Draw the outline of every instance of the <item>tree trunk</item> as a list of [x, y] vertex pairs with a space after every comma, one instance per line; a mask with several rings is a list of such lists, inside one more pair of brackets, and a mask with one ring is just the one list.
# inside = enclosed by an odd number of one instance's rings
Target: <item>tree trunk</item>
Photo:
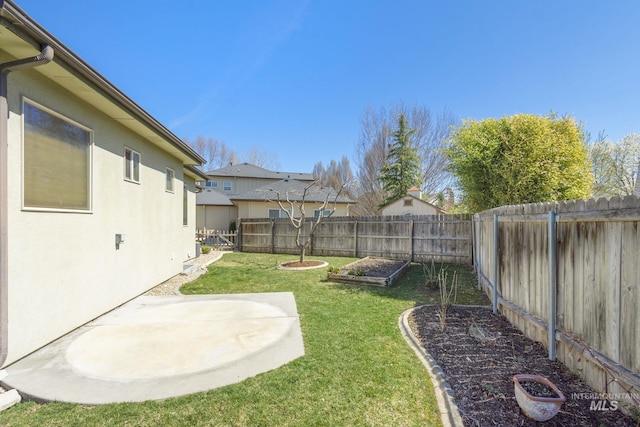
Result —
[[307, 246], [303, 244], [299, 246], [300, 248], [300, 262], [302, 263], [304, 262], [305, 254], [305, 246]]

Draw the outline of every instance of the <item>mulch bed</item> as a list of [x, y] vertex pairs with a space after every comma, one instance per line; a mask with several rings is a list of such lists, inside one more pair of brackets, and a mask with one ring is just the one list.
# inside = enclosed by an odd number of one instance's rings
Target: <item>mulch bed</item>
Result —
[[310, 260], [306, 260], [302, 262], [298, 261], [294, 261], [288, 262], [281, 264], [285, 267], [290, 268], [303, 268], [316, 267], [324, 263], [322, 262], [324, 261]]
[[[426, 306], [415, 309], [409, 320], [410, 327], [425, 349], [437, 362], [444, 371], [446, 380], [451, 387], [465, 426], [637, 426], [636, 422], [618, 410], [612, 411], [590, 410], [592, 400], [571, 398], [572, 393], [595, 393], [592, 389], [560, 363], [550, 361], [546, 350], [542, 345], [527, 338], [501, 315], [493, 315], [491, 311], [484, 308], [453, 306], [448, 309], [444, 330], [442, 330], [438, 314], [439, 306]], [[564, 393], [567, 399], [556, 416], [545, 422], [535, 422], [522, 413], [514, 396], [513, 375], [524, 373], [540, 375], [549, 379]]]

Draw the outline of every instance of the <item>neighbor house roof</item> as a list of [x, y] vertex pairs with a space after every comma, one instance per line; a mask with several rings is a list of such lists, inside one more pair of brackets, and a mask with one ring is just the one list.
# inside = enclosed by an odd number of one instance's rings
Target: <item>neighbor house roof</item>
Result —
[[234, 206], [228, 196], [216, 190], [206, 188], [196, 194], [196, 205], [206, 205], [229, 206]]
[[308, 173], [292, 172], [285, 172], [271, 171], [261, 167], [248, 163], [239, 163], [222, 168], [208, 171], [205, 173], [210, 176], [236, 177], [251, 178], [284, 179], [288, 178], [305, 181], [313, 181], [314, 179], [313, 175]]
[[18, 59], [32, 57], [39, 54], [43, 46], [50, 46], [54, 51], [54, 58], [47, 66], [34, 69], [86, 102], [94, 106], [117, 122], [180, 159], [186, 166], [203, 164], [205, 160], [188, 145], [170, 131], [51, 34], [36, 22], [10, 0], [0, 0], [0, 16], [7, 31], [0, 31], [0, 43], [6, 52]]
[[329, 202], [335, 201], [339, 203], [354, 203], [354, 201], [344, 196], [339, 196], [336, 200], [337, 191], [331, 187], [319, 187], [316, 185], [310, 186], [310, 184], [301, 182], [294, 179], [284, 179], [229, 198], [233, 201], [254, 201], [277, 200], [277, 193], [279, 193], [282, 200], [286, 200], [287, 196], [292, 201], [301, 201], [305, 188], [308, 188], [305, 201], [312, 202], [324, 202], [328, 198]]

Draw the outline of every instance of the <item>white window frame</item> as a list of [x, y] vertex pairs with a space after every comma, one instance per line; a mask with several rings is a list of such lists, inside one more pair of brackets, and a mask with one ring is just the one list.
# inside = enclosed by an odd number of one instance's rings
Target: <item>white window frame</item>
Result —
[[168, 167], [166, 168], [165, 177], [165, 191], [169, 193], [174, 193], [175, 191], [175, 173], [174, 169]]
[[[329, 217], [331, 215], [332, 211], [328, 209], [325, 209], [322, 211], [323, 215], [321, 216], [325, 217]], [[318, 209], [314, 209], [314, 218], [317, 218], [320, 214], [321, 211]]]
[[[123, 162], [123, 173], [125, 181], [140, 184], [140, 173], [141, 157], [140, 153], [133, 149], [127, 146], [124, 147]], [[127, 159], [127, 152], [131, 153], [130, 159]], [[137, 167], [138, 176], [135, 177], [136, 165]], [[127, 167], [129, 167], [130, 173], [131, 176], [128, 176], [128, 171]]]
[[[272, 219], [279, 218], [287, 218], [288, 216], [286, 212], [284, 210], [280, 209], [279, 209], [272, 208], [268, 209], [268, 218]], [[273, 211], [278, 213], [278, 216], [272, 216]]]
[[[94, 134], [93, 130], [88, 127], [81, 124], [76, 121], [41, 104], [23, 96], [22, 101], [23, 112], [22, 117], [22, 122], [23, 130], [21, 159], [22, 175], [21, 189], [22, 195], [21, 200], [22, 210], [34, 211], [55, 212], [86, 213], [92, 213], [93, 203], [93, 182], [92, 178], [93, 174], [93, 156]], [[56, 208], [27, 205], [25, 202], [25, 175], [26, 171], [25, 162], [25, 146], [26, 126], [24, 108], [25, 103], [68, 123], [88, 133], [87, 166], [87, 208], [72, 208], [66, 207]]]
[[217, 189], [218, 187], [218, 181], [212, 180], [213, 181], [208, 181], [205, 183], [205, 187]]
[[223, 181], [223, 191], [228, 192], [226, 191], [231, 192], [233, 188], [233, 183], [230, 181]]

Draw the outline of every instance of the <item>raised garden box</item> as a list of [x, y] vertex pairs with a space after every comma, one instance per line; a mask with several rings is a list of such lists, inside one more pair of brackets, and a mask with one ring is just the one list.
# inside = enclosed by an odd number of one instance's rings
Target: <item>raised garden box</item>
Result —
[[410, 265], [410, 261], [396, 260], [374, 257], [366, 257], [342, 267], [338, 273], [333, 273], [329, 272], [327, 276], [329, 280], [333, 281], [374, 286], [385, 287], [390, 286], [401, 277]]

